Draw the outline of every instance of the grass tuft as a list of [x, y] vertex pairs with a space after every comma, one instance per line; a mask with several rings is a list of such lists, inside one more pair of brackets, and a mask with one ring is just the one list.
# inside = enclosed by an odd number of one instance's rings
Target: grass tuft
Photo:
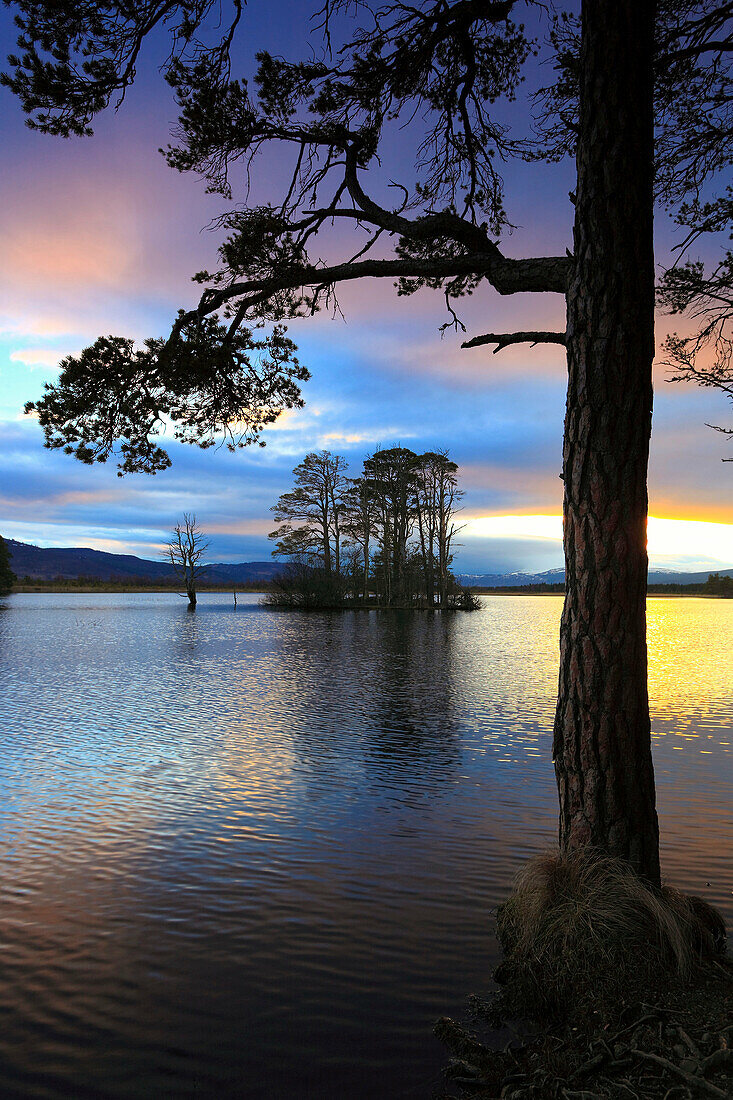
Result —
[[585, 1008], [594, 1010], [620, 1003], [634, 990], [654, 988], [670, 980], [687, 980], [698, 964], [725, 949], [725, 927], [719, 914], [700, 898], [688, 896], [670, 888], [655, 889], [638, 876], [626, 862], [589, 848], [567, 853], [549, 852], [533, 858], [519, 871], [510, 898], [498, 909], [498, 933], [506, 954], [500, 976], [506, 983], [505, 998], [519, 1014], [562, 1016]]

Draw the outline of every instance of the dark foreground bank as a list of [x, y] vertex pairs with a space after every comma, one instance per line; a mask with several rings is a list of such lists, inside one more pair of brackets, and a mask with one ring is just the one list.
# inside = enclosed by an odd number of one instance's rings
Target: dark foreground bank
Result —
[[733, 966], [725, 959], [696, 973], [693, 978], [662, 990], [649, 988], [645, 997], [629, 997], [612, 1017], [599, 1011], [595, 1018], [546, 1027], [529, 1042], [515, 1041], [502, 1050], [492, 1049], [492, 1030], [503, 1023], [500, 1003], [473, 998], [470, 1005], [472, 1020], [470, 1027], [444, 1017], [436, 1026], [436, 1034], [453, 1055], [446, 1073], [448, 1081], [444, 1097], [473, 1096], [481, 1100], [685, 1100], [704, 1096], [727, 1100], [733, 1096]]
[[532, 1040], [500, 1049], [447, 1018], [440, 1020], [435, 1031], [455, 1056], [447, 1070], [456, 1087], [482, 1097], [521, 1100], [612, 1100], [622, 1097], [683, 1100], [699, 1095], [729, 1098], [733, 1084], [733, 966], [726, 956], [726, 929], [722, 915], [702, 897], [647, 882], [625, 862], [595, 849], [587, 848], [537, 855], [520, 870], [509, 898], [497, 910], [497, 933], [505, 955], [494, 975], [502, 990], [490, 1002], [473, 999], [473, 1015], [488, 1027], [509, 1026], [518, 1018], [537, 1022]]

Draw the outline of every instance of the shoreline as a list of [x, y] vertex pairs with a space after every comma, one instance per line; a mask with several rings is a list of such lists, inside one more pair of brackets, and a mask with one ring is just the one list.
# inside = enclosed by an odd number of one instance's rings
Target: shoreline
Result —
[[[35, 585], [15, 585], [9, 594], [33, 593], [88, 594], [146, 594], [160, 594], [181, 595], [185, 597], [185, 593], [180, 593], [178, 588], [129, 586], [117, 586]], [[235, 590], [231, 587], [202, 588], [197, 591], [197, 595], [214, 594], [227, 594], [231, 596]], [[264, 596], [266, 589], [262, 588], [236, 587], [237, 595], [259, 594]]]
[[[180, 594], [178, 588], [149, 586], [102, 585], [98, 586], [78, 585], [40, 585], [15, 585], [7, 595], [32, 593], [43, 594], [57, 593], [62, 594], [146, 594]], [[472, 588], [468, 590], [479, 596], [497, 596], [550, 597], [564, 597], [564, 591], [534, 591], [518, 588]], [[718, 593], [692, 592], [679, 591], [675, 592], [664, 591], [659, 592], [649, 589], [646, 597], [667, 598], [725, 599], [729, 597]], [[268, 590], [262, 587], [236, 586], [236, 595], [266, 595]], [[233, 595], [234, 587], [217, 587], [199, 589], [198, 595], [215, 594], [224, 594]]]
[[[523, 591], [516, 589], [483, 589], [477, 588], [472, 590], [478, 596], [499, 596], [504, 595], [540, 597], [564, 597], [564, 592]], [[662, 598], [690, 598], [713, 599], [725, 599], [726, 597], [716, 593], [692, 592], [673, 592], [648, 590], [647, 597]]]

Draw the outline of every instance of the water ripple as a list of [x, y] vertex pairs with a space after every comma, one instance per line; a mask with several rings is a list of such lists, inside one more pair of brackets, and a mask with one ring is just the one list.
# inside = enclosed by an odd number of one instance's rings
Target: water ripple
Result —
[[[167, 596], [24, 595], [0, 603], [0, 1089], [3, 1097], [361, 1097], [430, 1095], [444, 1055], [428, 1034], [435, 1015], [461, 1011], [467, 993], [486, 986], [496, 955], [490, 916], [520, 862], [552, 840], [557, 810], [549, 747], [556, 686], [559, 600], [497, 597], [471, 617], [372, 613], [291, 615], [261, 609], [252, 597], [233, 609], [224, 596], [204, 595], [194, 616]], [[730, 848], [733, 605], [719, 600], [649, 600], [650, 692], [665, 871], [680, 885], [711, 898], [733, 919]]]

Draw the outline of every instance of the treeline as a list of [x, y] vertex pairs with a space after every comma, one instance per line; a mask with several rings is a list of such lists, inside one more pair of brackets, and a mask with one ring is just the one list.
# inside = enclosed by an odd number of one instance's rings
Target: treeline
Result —
[[172, 575], [168, 577], [152, 578], [146, 575], [119, 575], [113, 574], [106, 578], [93, 575], [87, 575], [81, 574], [71, 577], [58, 574], [53, 577], [40, 577], [26, 574], [18, 578], [17, 583], [22, 586], [63, 587], [93, 588], [106, 589], [112, 586], [117, 587], [153, 588], [175, 588], [177, 584], [176, 578]]
[[[123, 575], [113, 574], [106, 578], [80, 574], [71, 578], [60, 574], [50, 578], [40, 577], [26, 574], [17, 578], [15, 584], [21, 588], [66, 589], [72, 588], [85, 589], [97, 589], [101, 591], [139, 589], [178, 591], [182, 586], [181, 580], [173, 575], [153, 578], [147, 575]], [[237, 582], [228, 584], [222, 580], [207, 582], [197, 581], [197, 588], [201, 591], [219, 591], [223, 590], [252, 591], [260, 592], [266, 586], [264, 581]]]
[[[704, 583], [651, 583], [646, 586], [648, 594], [710, 595], [733, 599], [733, 578], [716, 573], [710, 575]], [[565, 592], [565, 582], [549, 583], [542, 582], [533, 584], [489, 587], [485, 586], [478, 586], [473, 590], [485, 594], [561, 594]]]
[[4, 539], [0, 535], [0, 595], [5, 595], [10, 592], [17, 579], [15, 574], [10, 567], [10, 553]]
[[269, 602], [301, 606], [332, 606], [375, 603], [387, 607], [473, 607], [476, 599], [458, 585], [451, 571], [457, 525], [454, 519], [463, 493], [458, 484], [458, 468], [446, 451], [418, 453], [402, 446], [377, 450], [365, 458], [360, 477], [349, 477], [347, 459], [325, 450], [308, 454], [294, 469], [295, 487], [280, 497], [272, 509], [280, 526], [268, 536], [277, 541], [272, 555], [289, 561], [286, 570], [273, 586]]
[[475, 586], [475, 591], [487, 594], [491, 593], [508, 594], [561, 594], [565, 592], [565, 586], [564, 582], [540, 582], [523, 585], [491, 586]]
[[652, 593], [685, 594], [694, 594], [720, 596], [727, 598], [733, 598], [733, 578], [718, 573], [714, 573], [709, 575], [706, 581], [702, 583], [680, 584], [648, 584], [648, 592]]

